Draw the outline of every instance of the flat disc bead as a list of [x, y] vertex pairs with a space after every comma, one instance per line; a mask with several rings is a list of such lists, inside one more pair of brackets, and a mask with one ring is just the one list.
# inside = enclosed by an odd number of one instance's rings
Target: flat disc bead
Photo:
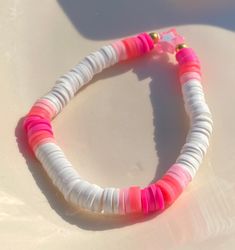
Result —
[[141, 202], [141, 192], [139, 187], [137, 186], [133, 186], [129, 188], [128, 196], [128, 200], [126, 206], [126, 213], [140, 213], [142, 209]]
[[180, 81], [182, 84], [190, 80], [195, 79], [200, 81], [201, 79], [201, 78], [200, 74], [199, 74], [195, 72], [187, 72], [183, 74], [180, 76]]
[[154, 199], [155, 203], [155, 207], [156, 211], [162, 211], [164, 208], [164, 201], [162, 193], [159, 187], [155, 184], [152, 184], [148, 187], [151, 189]]
[[161, 190], [156, 184], [152, 184], [147, 187], [143, 189], [141, 189], [141, 194], [142, 212], [145, 214], [147, 214], [158, 211], [162, 211], [164, 209], [165, 205], [163, 195]]
[[170, 175], [167, 175], [167, 174], [163, 176], [162, 179], [170, 184], [174, 189], [176, 196], [178, 196], [182, 193], [183, 189], [183, 185], [178, 181], [179, 180], [175, 178]]
[[189, 66], [182, 65], [179, 69], [179, 74], [181, 75], [187, 72], [198, 72], [196, 73], [201, 74], [201, 72], [200, 68], [193, 66], [189, 65]]
[[152, 184], [148, 186], [148, 190], [150, 194], [150, 198], [149, 202], [151, 205], [149, 206], [153, 209], [150, 210], [153, 211], [153, 212], [159, 209], [158, 203], [157, 200], [158, 197], [156, 195], [156, 185], [154, 184]]
[[149, 212], [149, 206], [147, 193], [147, 189], [143, 188], [145, 189], [141, 189], [141, 197], [142, 211], [144, 214], [148, 214]]
[[[120, 61], [130, 58], [136, 57], [148, 52], [154, 48], [154, 42], [148, 33], [142, 33], [138, 35], [117, 41], [109, 45], [104, 46], [99, 50], [91, 53], [87, 56], [77, 65], [66, 74], [60, 77], [51, 91], [41, 98], [36, 101], [25, 118], [24, 125], [27, 135], [29, 144], [47, 172], [53, 183], [63, 194], [66, 200], [81, 208], [100, 213], [107, 214], [119, 214], [123, 215], [128, 214], [142, 213], [147, 214], [158, 211], [162, 211], [166, 205], [172, 204], [182, 192], [195, 175], [200, 165], [209, 144], [209, 137], [212, 132], [212, 120], [210, 110], [206, 103], [201, 83], [201, 68], [199, 59], [192, 48], [181, 48], [175, 55], [179, 65], [179, 74], [181, 83], [181, 87], [186, 111], [189, 116], [191, 122], [191, 126], [179, 156], [163, 177], [155, 183], [141, 189], [137, 186], [119, 189], [115, 188], [101, 188], [82, 179], [66, 158], [62, 150], [55, 143], [52, 127], [50, 122], [76, 94], [78, 90], [92, 79], [94, 75], [100, 72], [104, 69]], [[164, 46], [170, 46], [167, 50], [156, 45], [156, 49], [160, 51], [170, 52], [169, 48], [172, 44], [177, 42], [171, 39], [179, 39], [180, 35], [172, 31], [173, 33], [165, 32], [165, 35], [159, 38]], [[175, 53], [175, 46], [172, 47]]]
[[127, 39], [123, 40], [124, 45], [126, 46], [126, 50], [128, 58], [129, 59], [133, 58], [137, 56], [138, 56], [139, 53], [138, 53], [136, 45], [132, 38]]
[[146, 53], [150, 51], [149, 45], [147, 39], [146, 41], [146, 37], [142, 34], [141, 34], [139, 35], [138, 36], [138, 37], [141, 41], [143, 45], [144, 53]]
[[168, 204], [172, 204], [176, 198], [175, 190], [174, 190], [170, 184], [165, 181], [160, 179], [160, 180], [157, 181], [156, 184], [160, 189], [163, 195], [165, 203]]
[[163, 195], [161, 189], [156, 185], [155, 184], [156, 188], [156, 200], [158, 204], [159, 211], [160, 211], [164, 210], [165, 206]]
[[184, 57], [191, 55], [189, 56], [195, 56], [193, 57], [197, 58], [196, 54], [192, 48], [184, 48], [180, 50], [176, 53], [175, 57], [176, 55], [176, 59], [179, 63]]

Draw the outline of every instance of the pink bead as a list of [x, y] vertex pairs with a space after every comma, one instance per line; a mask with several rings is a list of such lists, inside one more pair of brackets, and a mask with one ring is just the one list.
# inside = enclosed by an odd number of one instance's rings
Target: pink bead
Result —
[[121, 40], [118, 40], [111, 44], [112, 47], [114, 48], [118, 55], [118, 61], [122, 61], [127, 59], [127, 55], [125, 46]]
[[158, 204], [158, 207], [159, 211], [165, 210], [164, 209], [165, 207], [163, 195], [160, 188], [156, 185], [155, 184], [156, 188], [156, 200]]
[[45, 108], [50, 112], [51, 116], [52, 119], [56, 114], [57, 112], [56, 108], [53, 103], [48, 100], [49, 99], [42, 98], [38, 100], [37, 101], [35, 104], [35, 106], [40, 106]]
[[191, 63], [193, 62], [194, 63], [200, 64], [200, 62], [196, 54], [193, 50], [192, 48], [184, 48], [182, 49], [176, 53], [176, 60], [178, 61], [179, 65]]
[[177, 61], [179, 61], [186, 56], [191, 55], [195, 55], [195, 54], [192, 48], [184, 48], [180, 50], [176, 53], [176, 54], [175, 56]]
[[177, 196], [176, 191], [175, 193], [174, 187], [164, 180], [162, 179], [161, 179], [157, 181], [156, 184], [160, 189], [162, 193], [164, 200], [164, 204], [172, 204], [176, 198]]
[[157, 210], [156, 197], [156, 189], [155, 184], [151, 184], [151, 185], [147, 187], [147, 191], [149, 192], [147, 192], [149, 207], [149, 212], [153, 212]]
[[46, 124], [38, 124], [29, 129], [28, 134], [27, 132], [28, 136], [30, 136], [35, 133], [39, 131], [46, 131], [52, 134], [50, 135], [53, 135], [53, 133], [51, 129], [51, 127]]
[[139, 52], [139, 55], [143, 55], [144, 53], [144, 47], [141, 39], [138, 38], [140, 37], [135, 37], [135, 42]]
[[142, 210], [141, 199], [141, 195], [140, 188], [137, 186], [132, 186], [129, 188], [128, 195], [126, 205], [126, 213], [140, 213]]
[[148, 201], [147, 191], [145, 187], [144, 189], [141, 189], [141, 196], [142, 210], [144, 214], [148, 214], [149, 210]]
[[179, 65], [186, 64], [186, 63], [195, 62], [200, 63], [200, 61], [198, 60], [199, 59], [194, 56], [191, 55], [187, 56], [181, 59], [183, 60], [179, 61]]
[[141, 41], [143, 45], [143, 52], [146, 53], [150, 51], [149, 45], [147, 39], [146, 41], [146, 37], [142, 34], [139, 34], [138, 37]]
[[50, 128], [52, 128], [51, 124], [48, 120], [42, 119], [38, 119], [34, 121], [31, 121], [27, 126], [27, 130], [29, 130], [35, 126], [40, 125], [46, 125]]
[[149, 50], [152, 50], [154, 48], [154, 44], [153, 40], [150, 36], [150, 35], [146, 33], [142, 33], [143, 36], [145, 37], [148, 44]]

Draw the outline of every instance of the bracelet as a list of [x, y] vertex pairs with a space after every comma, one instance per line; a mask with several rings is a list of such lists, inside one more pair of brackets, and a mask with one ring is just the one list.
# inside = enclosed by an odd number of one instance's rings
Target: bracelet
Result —
[[[64, 196], [66, 200], [79, 208], [91, 211], [97, 213], [122, 215], [136, 213], [141, 213], [148, 214], [154, 212], [160, 212], [173, 203], [186, 187], [195, 175], [200, 165], [209, 145], [209, 138], [212, 132], [212, 120], [211, 113], [205, 101], [204, 95], [201, 83], [201, 68], [199, 60], [192, 48], [188, 48], [184, 42], [184, 38], [177, 33], [175, 29], [170, 29], [169, 31], [158, 33], [142, 33], [136, 36], [116, 41], [88, 55], [77, 65], [67, 73], [59, 78], [51, 91], [36, 101], [24, 119], [24, 128], [27, 134], [28, 142], [38, 160], [39, 160], [54, 184]], [[51, 121], [74, 96], [82, 86], [88, 83], [94, 75], [106, 68], [119, 62], [140, 56], [153, 50], [154, 48], [157, 53], [170, 53], [174, 54], [178, 63], [179, 71], [179, 77], [186, 111], [190, 119], [190, 128], [185, 142], [178, 157], [175, 162], [163, 176], [162, 178], [144, 188], [136, 186], [132, 186], [128, 188], [115, 188], [111, 187], [103, 188], [82, 179], [69, 161], [68, 161], [61, 148], [57, 145], [53, 135]]]

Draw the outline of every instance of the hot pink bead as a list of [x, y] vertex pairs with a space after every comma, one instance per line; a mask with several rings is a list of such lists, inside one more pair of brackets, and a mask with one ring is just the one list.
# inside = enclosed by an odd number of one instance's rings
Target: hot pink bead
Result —
[[155, 184], [156, 188], [156, 197], [158, 198], [156, 198], [158, 205], [159, 211], [165, 210], [164, 209], [165, 207], [163, 195], [160, 188], [156, 185]]
[[141, 192], [139, 187], [137, 186], [133, 186], [129, 188], [128, 197], [126, 205], [126, 213], [140, 213], [142, 209], [141, 200]]
[[40, 125], [45, 125], [52, 129], [51, 123], [47, 120], [43, 119], [39, 118], [41, 119], [34, 120], [29, 123], [28, 122], [27, 129], [28, 130], [29, 130], [35, 126]]
[[142, 210], [144, 214], [148, 214], [149, 212], [149, 207], [148, 203], [149, 205], [148, 201], [147, 190], [146, 188], [142, 189], [141, 190], [141, 196]]
[[154, 44], [153, 40], [150, 36], [150, 35], [146, 33], [142, 33], [143, 36], [145, 37], [148, 44], [149, 50], [152, 50], [154, 48]]
[[157, 210], [156, 197], [156, 189], [154, 184], [152, 184], [146, 188], [147, 190], [148, 201], [149, 207], [149, 212], [153, 212]]
[[192, 48], [184, 48], [182, 49], [176, 53], [176, 60], [178, 61], [179, 65], [180, 65], [192, 62], [199, 63], [200, 63], [198, 58], [196, 54]]
[[135, 42], [139, 52], [139, 55], [143, 55], [145, 52], [144, 46], [142, 41], [138, 36], [135, 38]]
[[175, 178], [170, 175], [166, 174], [162, 177], [162, 181], [163, 180], [170, 185], [173, 190], [174, 190], [175, 196], [174, 200], [182, 193], [183, 189], [182, 185], [181, 184], [178, 180], [178, 179]]
[[195, 55], [195, 53], [193, 49], [191, 48], [183, 48], [177, 52], [175, 56], [177, 61], [179, 61], [183, 58], [188, 55]]
[[27, 134], [29, 135], [27, 136], [30, 136], [35, 133], [39, 131], [46, 131], [52, 134], [53, 136], [53, 133], [50, 126], [49, 126], [45, 124], [38, 124], [30, 128]]
[[37, 116], [31, 116], [27, 115], [24, 119], [23, 126], [25, 130], [27, 130], [29, 125], [35, 122], [36, 121], [40, 120], [41, 118]]

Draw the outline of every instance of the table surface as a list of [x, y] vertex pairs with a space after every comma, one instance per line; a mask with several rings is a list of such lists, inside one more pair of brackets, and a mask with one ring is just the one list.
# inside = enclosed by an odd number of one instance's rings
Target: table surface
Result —
[[[235, 114], [234, 110], [235, 72], [235, 4], [233, 0], [175, 1], [138, 0], [102, 1], [52, 1], [6, 0], [0, 2], [0, 62], [1, 98], [0, 113], [2, 119], [0, 133], [0, 235], [1, 249], [51, 249], [136, 249], [192, 250], [197, 249], [234, 249], [235, 239]], [[214, 117], [214, 131], [208, 152], [196, 177], [177, 201], [162, 214], [151, 216], [145, 219], [127, 218], [105, 218], [82, 213], [69, 206], [60, 194], [53, 186], [45, 173], [28, 148], [22, 128], [22, 119], [36, 99], [48, 91], [58, 77], [66, 72], [90, 52], [113, 40], [145, 31], [164, 30], [174, 26], [187, 38], [187, 43], [197, 51], [203, 66], [203, 84], [207, 101]], [[104, 186], [129, 186], [135, 184], [143, 186], [160, 177], [175, 160], [185, 139], [188, 127], [178, 83], [176, 79], [177, 73], [174, 58], [158, 57], [153, 53], [145, 57], [110, 68], [94, 78], [91, 84], [80, 92], [53, 122], [57, 141], [80, 174], [89, 181]]]

